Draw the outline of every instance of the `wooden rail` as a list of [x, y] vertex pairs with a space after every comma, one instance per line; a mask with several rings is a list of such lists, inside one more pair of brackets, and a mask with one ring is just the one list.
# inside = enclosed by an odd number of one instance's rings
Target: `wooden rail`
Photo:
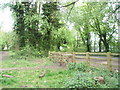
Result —
[[[106, 53], [92, 53], [88, 52], [84, 53], [78, 52], [49, 52], [49, 56], [50, 60], [53, 60], [54, 58], [54, 62], [59, 62], [61, 66], [61, 63], [63, 63], [76, 62], [78, 58], [79, 59], [85, 59], [87, 64], [90, 65], [90, 62], [92, 60], [98, 60], [96, 61], [101, 60], [105, 61], [106, 59], [107, 64], [107, 68], [111, 71], [112, 71], [112, 67], [117, 67], [117, 65], [115, 66], [116, 65], [112, 65], [111, 61], [118, 61], [118, 59], [114, 58], [111, 57], [113, 56], [117, 56], [118, 58], [119, 54], [115, 53], [108, 52]], [[100, 57], [101, 55], [105, 57], [101, 58], [99, 58], [96, 56], [98, 56]], [[91, 62], [91, 63], [95, 63], [96, 62]], [[97, 57], [91, 57], [94, 56], [95, 56]], [[101, 63], [100, 63], [101, 65], [103, 64]]]

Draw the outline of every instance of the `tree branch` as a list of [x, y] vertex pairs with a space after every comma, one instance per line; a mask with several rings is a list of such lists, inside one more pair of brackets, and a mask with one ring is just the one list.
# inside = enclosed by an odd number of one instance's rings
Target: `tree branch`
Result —
[[115, 13], [118, 9], [119, 11], [120, 6], [119, 6], [112, 12]]
[[68, 4], [60, 7], [67, 7], [71, 5], [73, 5], [80, 0], [77, 0], [69, 4]]
[[114, 34], [116, 30], [114, 30], [109, 36], [108, 42], [109, 41], [110, 41], [113, 36], [113, 34]]
[[70, 15], [73, 8], [75, 4], [74, 3], [70, 10], [68, 14], [67, 19], [68, 21], [68, 18]]
[[97, 31], [97, 30], [89, 21], [89, 25], [94, 29]]

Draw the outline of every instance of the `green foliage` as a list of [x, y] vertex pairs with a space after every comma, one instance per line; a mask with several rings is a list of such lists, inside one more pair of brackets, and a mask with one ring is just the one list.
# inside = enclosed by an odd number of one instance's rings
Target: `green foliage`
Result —
[[82, 72], [80, 72], [76, 74], [75, 75], [72, 79], [67, 81], [65, 84], [65, 88], [93, 88], [95, 85], [95, 81], [92, 79], [90, 74]]
[[[99, 47], [99, 51], [101, 51], [100, 48], [102, 48], [102, 51], [107, 51], [118, 52], [120, 51], [116, 48], [119, 46], [118, 41], [116, 35], [118, 34], [117, 29], [117, 17], [111, 13], [114, 9], [114, 8], [118, 7], [116, 3], [105, 3], [97, 2], [87, 3], [85, 2], [72, 8], [68, 7], [66, 7], [65, 11], [61, 12], [62, 8], [58, 8], [60, 3], [56, 2], [48, 2], [42, 3], [38, 2], [34, 3], [24, 2], [18, 3], [20, 2], [17, 2], [13, 4], [6, 4], [5, 7], [8, 5], [12, 9], [14, 16], [15, 22], [14, 27], [14, 31], [17, 33], [16, 38], [18, 39], [12, 40], [13, 36], [6, 34], [7, 35], [3, 35], [4, 41], [2, 38], [0, 41], [0, 48], [2, 49], [7, 46], [14, 48], [21, 49], [29, 45], [40, 51], [44, 56], [48, 56], [48, 51], [60, 51], [67, 52], [78, 51], [82, 52], [94, 50]], [[70, 18], [66, 20], [66, 17], [70, 9], [71, 13], [70, 14]], [[92, 39], [95, 37], [100, 37], [96, 40]], [[5, 36], [9, 35], [8, 36], [8, 37]], [[62, 47], [62, 49], [59, 48]], [[94, 41], [94, 46], [93, 44]]]
[[[85, 48], [84, 51], [89, 51], [93, 50], [97, 48], [99, 48], [99, 52], [101, 52], [100, 48], [103, 51], [108, 52], [109, 50], [111, 51], [116, 50], [114, 51], [118, 52], [117, 45], [118, 44], [110, 44], [115, 41], [112, 41], [113, 37], [115, 39], [113, 40], [118, 39], [118, 38], [114, 36], [118, 35], [117, 29], [118, 25], [117, 20], [115, 18], [117, 14], [116, 15], [112, 15], [115, 7], [112, 6], [117, 6], [117, 3], [112, 3], [100, 2], [96, 2], [88, 3], [90, 2], [85, 2], [78, 6], [74, 7], [71, 13], [70, 20], [73, 24], [74, 22], [74, 28], [79, 32], [77, 36], [78, 36], [77, 40], [76, 40], [77, 42], [75, 46], [76, 48], [80, 47], [80, 49]], [[94, 39], [92, 39], [96, 37], [100, 38], [96, 40]], [[91, 47], [93, 46], [93, 42], [91, 41], [94, 41], [94, 46], [96, 47]], [[117, 41], [116, 41], [117, 43], [119, 42]], [[114, 50], [111, 50], [112, 49]]]
[[[70, 79], [66, 80], [65, 85], [64, 83], [64, 88], [118, 88], [119, 86], [118, 80], [119, 74], [114, 72], [110, 72], [107, 70], [101, 69], [97, 69], [93, 68], [91, 69], [89, 70], [91, 71], [83, 72], [84, 71], [79, 71], [75, 73], [74, 72], [74, 77]], [[101, 82], [96, 82], [94, 79], [94, 77], [98, 77], [101, 76], [104, 78], [105, 82], [104, 84], [99, 83]]]
[[77, 64], [75, 63], [69, 63], [67, 67], [68, 67], [69, 70], [73, 70], [82, 71], [84, 72], [88, 70], [89, 68], [89, 66], [84, 62], [82, 62]]
[[16, 34], [13, 32], [7, 32], [0, 30], [0, 50], [6, 50], [4, 49], [9, 50], [13, 48], [15, 49], [16, 45], [17, 47], [17, 42], [18, 38]]
[[[66, 52], [64, 51], [72, 52], [74, 47], [74, 43], [75, 39], [74, 32], [69, 30], [70, 29], [64, 28], [66, 27], [62, 27], [57, 30], [59, 31], [53, 31], [52, 34], [53, 39], [52, 37], [53, 41], [54, 39], [53, 44], [58, 46], [55, 48], [54, 49], [56, 52], [57, 50], [60, 51]], [[62, 49], [59, 48], [62, 47]]]
[[81, 62], [83, 63], [79, 63], [76, 65], [76, 69], [79, 71], [83, 71], [83, 72], [89, 69], [89, 67], [86, 62]]
[[76, 63], [68, 63], [67, 66], [69, 70], [75, 70], [76, 68]]
[[47, 3], [43, 4], [42, 11], [43, 9], [42, 18], [43, 22], [41, 26], [41, 31], [43, 36], [42, 37], [43, 41], [42, 42], [43, 50], [44, 48], [45, 52], [48, 52], [50, 50], [54, 50], [54, 46], [56, 49], [56, 46], [59, 50], [60, 44], [61, 42], [55, 38], [54, 39], [54, 35], [53, 37], [54, 32], [60, 33], [56, 31], [58, 31], [58, 30], [61, 26], [62, 24], [58, 21], [60, 20], [59, 17], [59, 13], [60, 15], [59, 11], [58, 6], [57, 8], [58, 4], [57, 2], [45, 2]]
[[48, 23], [52, 25], [51, 26], [55, 27], [56, 29], [60, 27], [61, 25], [59, 22], [58, 14], [60, 14], [59, 11], [58, 6], [58, 2], [46, 2], [45, 5], [44, 3], [42, 8], [43, 12], [42, 15], [43, 13], [43, 20], [47, 20]]
[[39, 51], [33, 47], [32, 47], [28, 45], [27, 46], [18, 51], [14, 51], [16, 52], [12, 55], [11, 56], [12, 58], [23, 59], [27, 59], [37, 57], [41, 57], [41, 55], [40, 51]]

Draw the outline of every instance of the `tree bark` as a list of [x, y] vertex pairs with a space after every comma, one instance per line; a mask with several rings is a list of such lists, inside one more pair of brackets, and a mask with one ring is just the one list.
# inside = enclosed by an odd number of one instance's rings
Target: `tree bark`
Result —
[[99, 41], [99, 52], [101, 52], [101, 38]]

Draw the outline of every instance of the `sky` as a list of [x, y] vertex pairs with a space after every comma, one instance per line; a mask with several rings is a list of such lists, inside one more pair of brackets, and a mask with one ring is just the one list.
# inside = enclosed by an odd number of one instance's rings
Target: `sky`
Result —
[[3, 9], [5, 10], [0, 10], [0, 24], [1, 30], [6, 31], [7, 32], [12, 31], [14, 21], [12, 15], [12, 11], [11, 13], [10, 8], [6, 7], [8, 8]]

